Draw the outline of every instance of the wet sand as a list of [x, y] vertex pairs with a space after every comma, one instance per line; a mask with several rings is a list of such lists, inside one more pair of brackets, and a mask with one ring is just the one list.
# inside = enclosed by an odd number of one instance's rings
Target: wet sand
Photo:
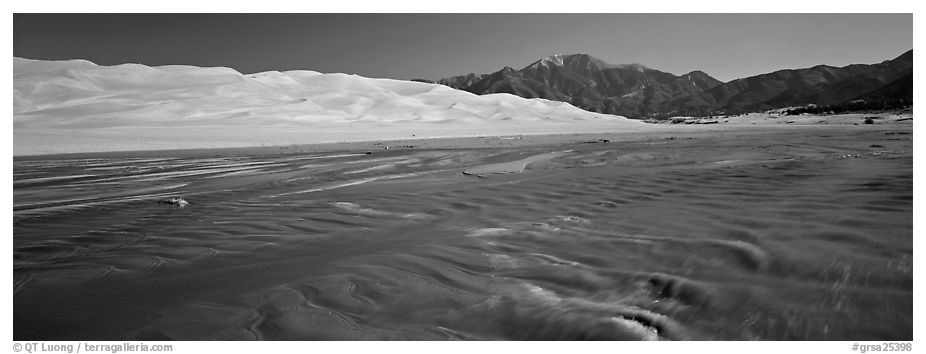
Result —
[[[912, 123], [853, 126], [675, 127], [636, 133], [430, 139], [256, 148], [14, 157], [14, 340], [159, 340], [453, 339], [808, 340], [913, 340]], [[181, 196], [189, 205], [157, 202]]]

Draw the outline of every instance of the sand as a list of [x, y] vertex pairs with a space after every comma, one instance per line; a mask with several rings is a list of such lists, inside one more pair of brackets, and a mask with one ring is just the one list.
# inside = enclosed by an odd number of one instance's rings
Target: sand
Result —
[[[912, 121], [884, 121], [871, 125], [834, 124], [658, 125], [651, 130], [613, 133], [466, 137], [447, 139], [412, 139], [228, 149], [88, 153], [14, 158], [14, 340], [107, 340], [510, 339], [884, 340], [913, 340]], [[181, 196], [188, 204], [157, 203]]]
[[487, 175], [497, 174], [516, 173], [523, 172], [527, 167], [527, 166], [540, 161], [547, 161], [565, 154], [569, 151], [565, 151], [563, 152], [556, 152], [534, 155], [523, 159], [494, 164], [478, 166], [464, 170], [462, 174], [483, 177]]
[[153, 67], [135, 64], [100, 66], [84, 60], [48, 61], [14, 58], [14, 156], [87, 152], [275, 146], [394, 139], [454, 137], [521, 134], [581, 133], [603, 131], [632, 131], [649, 128], [646, 124], [622, 117], [584, 111], [566, 103], [541, 99], [526, 99], [508, 94], [477, 95], [436, 84], [306, 71], [271, 72], [242, 74], [228, 68], [206, 68], [176, 65]]

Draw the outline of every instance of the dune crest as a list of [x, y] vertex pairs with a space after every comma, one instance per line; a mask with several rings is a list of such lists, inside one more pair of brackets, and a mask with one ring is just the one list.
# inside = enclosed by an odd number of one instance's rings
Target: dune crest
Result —
[[476, 95], [442, 85], [387, 79], [376, 79], [339, 73], [325, 74], [306, 70], [242, 74], [230, 68], [207, 68], [179, 65], [153, 67], [137, 64], [100, 66], [86, 60], [48, 61], [14, 58], [14, 155], [52, 153], [273, 145], [418, 137], [433, 137], [570, 132], [618, 131], [644, 128], [645, 124], [621, 117], [584, 111], [567, 103], [538, 99], [526, 99], [507, 94]]

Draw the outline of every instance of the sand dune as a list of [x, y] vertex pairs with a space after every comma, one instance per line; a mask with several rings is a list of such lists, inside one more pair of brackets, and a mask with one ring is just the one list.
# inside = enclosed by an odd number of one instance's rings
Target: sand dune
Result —
[[49, 153], [249, 146], [407, 138], [567, 132], [587, 132], [644, 129], [644, 124], [621, 117], [587, 112], [566, 103], [537, 99], [525, 99], [509, 94], [476, 95], [440, 85], [388, 79], [376, 79], [344, 74], [324, 74], [312, 71], [267, 72], [244, 75], [232, 69], [174, 65], [155, 67], [133, 64], [99, 66], [86, 60], [48, 61], [14, 58], [14, 155], [24, 155]]

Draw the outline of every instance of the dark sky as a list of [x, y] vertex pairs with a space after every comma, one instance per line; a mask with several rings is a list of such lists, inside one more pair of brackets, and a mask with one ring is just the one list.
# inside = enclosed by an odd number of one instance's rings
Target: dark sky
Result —
[[179, 64], [232, 67], [243, 73], [277, 70], [307, 69], [323, 72], [346, 72], [371, 77], [436, 79], [471, 72], [493, 72], [504, 66], [521, 68], [536, 60], [553, 54], [588, 53], [610, 63], [638, 63], [677, 75], [700, 69], [723, 81], [788, 68], [807, 67], [822, 64], [841, 66], [854, 63], [875, 63], [895, 57], [912, 48], [912, 14], [14, 14], [14, 56], [36, 59], [87, 59], [103, 66], [130, 62], [151, 65]]

